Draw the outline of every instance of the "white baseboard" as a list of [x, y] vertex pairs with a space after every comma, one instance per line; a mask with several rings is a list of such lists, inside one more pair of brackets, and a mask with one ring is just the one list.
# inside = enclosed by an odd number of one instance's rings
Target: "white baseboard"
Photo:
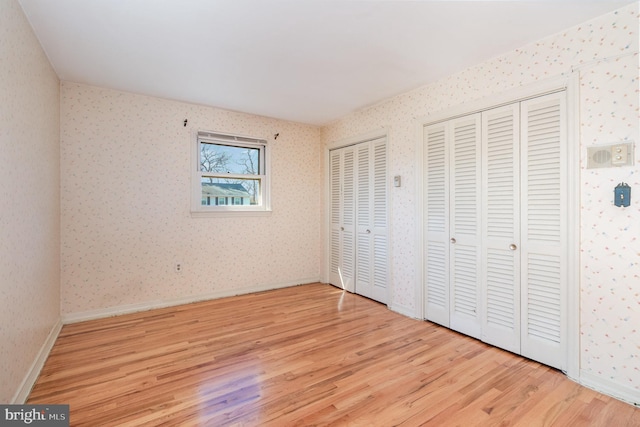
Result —
[[392, 304], [388, 306], [388, 308], [393, 311], [410, 318], [419, 319], [419, 316], [416, 315], [415, 310], [416, 309], [406, 307], [398, 304]]
[[636, 389], [620, 384], [592, 374], [592, 373], [581, 370], [579, 383], [582, 385], [600, 393], [605, 394], [635, 406], [640, 406], [640, 391]]
[[31, 366], [12, 399], [12, 404], [24, 404], [26, 401], [39, 375], [56, 340], [62, 328], [63, 324], [60, 318], [59, 318], [52, 328]]
[[312, 277], [286, 282], [282, 282], [273, 284], [216, 291], [211, 293], [160, 301], [152, 301], [141, 303], [118, 306], [76, 313], [63, 314], [62, 321], [65, 324], [97, 319], [167, 307], [227, 297], [271, 290], [311, 283], [319, 282], [319, 277]]

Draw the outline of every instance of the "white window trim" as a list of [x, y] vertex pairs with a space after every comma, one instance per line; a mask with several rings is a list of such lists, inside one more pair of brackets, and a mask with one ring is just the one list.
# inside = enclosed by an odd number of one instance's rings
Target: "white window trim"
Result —
[[[270, 175], [271, 171], [270, 164], [270, 146], [265, 139], [201, 130], [193, 132], [192, 139], [191, 162], [191, 207], [190, 211], [192, 217], [267, 216], [271, 214], [270, 193]], [[217, 206], [213, 205], [207, 206], [202, 204], [202, 192], [201, 183], [202, 173], [200, 169], [200, 140], [208, 142], [245, 147], [259, 148], [262, 152], [263, 158], [261, 166], [262, 175], [250, 175], [234, 174], [225, 176], [232, 178], [255, 178], [261, 180], [261, 205], [236, 205], [230, 204]]]

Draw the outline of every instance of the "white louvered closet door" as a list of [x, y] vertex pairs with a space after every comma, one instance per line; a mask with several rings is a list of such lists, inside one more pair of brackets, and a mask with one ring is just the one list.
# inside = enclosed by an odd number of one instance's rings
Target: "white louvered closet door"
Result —
[[481, 273], [480, 218], [481, 177], [480, 173], [481, 135], [481, 126], [480, 113], [449, 121], [450, 139], [447, 144], [450, 148], [450, 213], [449, 266], [450, 276], [449, 280], [450, 302], [450, 328], [479, 339], [481, 332], [481, 292], [479, 278]]
[[340, 212], [341, 208], [341, 155], [339, 151], [335, 150], [330, 152], [329, 166], [330, 168], [330, 208], [329, 212], [330, 218], [330, 249], [329, 282], [341, 287], [340, 277], [341, 259], [341, 216]]
[[372, 298], [373, 290], [373, 280], [371, 272], [373, 261], [373, 251], [371, 237], [371, 205], [372, 201], [371, 192], [371, 148], [369, 143], [363, 143], [356, 146], [356, 195], [356, 211], [357, 215], [356, 242], [357, 263], [355, 288], [355, 292], [366, 297]]
[[389, 260], [388, 218], [387, 169], [388, 158], [386, 137], [383, 141], [376, 141], [372, 142], [373, 148], [373, 232], [374, 263], [373, 267], [374, 289], [374, 294], [373, 298], [384, 303], [388, 303], [388, 296], [389, 270], [388, 266]]
[[330, 222], [331, 226], [330, 235], [330, 283], [350, 291], [354, 291], [355, 223], [355, 206], [354, 159], [355, 155], [353, 147], [330, 151]]
[[356, 145], [356, 195], [356, 219], [357, 223], [356, 246], [356, 281], [355, 292], [359, 294], [383, 303], [387, 303], [387, 265], [388, 261], [387, 238], [387, 209], [386, 166], [387, 162], [386, 147], [386, 139], [382, 138], [368, 142]]
[[519, 103], [482, 112], [482, 185], [483, 189], [482, 206], [482, 263], [483, 267], [482, 282], [483, 309], [482, 322], [482, 340], [488, 343], [516, 353], [520, 352], [520, 222], [519, 148], [520, 143], [519, 120]]
[[424, 266], [425, 270], [424, 279], [425, 316], [427, 320], [449, 327], [450, 323], [449, 252], [449, 183], [447, 170], [449, 166], [449, 150], [446, 142], [448, 135], [448, 123], [439, 123], [424, 127], [423, 134], [423, 163], [426, 169], [424, 187], [424, 227], [425, 231]]
[[425, 318], [497, 346], [560, 369], [566, 368], [566, 299], [568, 250], [566, 240], [568, 224], [566, 201], [568, 197], [566, 107], [566, 92], [558, 92], [423, 127], [424, 196]]
[[521, 161], [522, 226], [521, 265], [522, 288], [521, 303], [522, 317], [521, 340], [521, 354], [559, 369], [564, 369], [565, 318], [567, 271], [567, 249], [563, 231], [567, 229], [567, 209], [562, 202], [567, 200], [567, 183], [565, 93], [561, 92], [521, 102], [521, 140], [522, 144]]

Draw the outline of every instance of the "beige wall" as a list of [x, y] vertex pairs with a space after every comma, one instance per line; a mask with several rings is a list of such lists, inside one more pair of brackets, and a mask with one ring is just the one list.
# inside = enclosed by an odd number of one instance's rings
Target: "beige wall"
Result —
[[[320, 267], [321, 147], [321, 130], [316, 127], [100, 88], [64, 82], [61, 87], [62, 313], [68, 318], [81, 318], [107, 312], [132, 309], [175, 301], [218, 296], [318, 280]], [[271, 146], [271, 201], [273, 212], [267, 217], [191, 218], [190, 213], [190, 157], [193, 132], [198, 129], [265, 138]], [[182, 273], [174, 272], [175, 262], [182, 263]]]
[[49, 334], [57, 323], [60, 311], [59, 296], [60, 287], [59, 276], [60, 261], [59, 234], [59, 81], [42, 50], [18, 3], [13, 0], [1, 0], [0, 6], [0, 304], [0, 402], [11, 403]]
[[[580, 80], [581, 207], [580, 276], [580, 361], [582, 373], [602, 385], [615, 387], [640, 401], [640, 329], [640, 195], [640, 144], [638, 118], [638, 2], [622, 9], [458, 73], [435, 83], [396, 97], [341, 119], [326, 128], [324, 134], [325, 145], [384, 127], [389, 129], [390, 153], [389, 176], [402, 175], [403, 186], [391, 190], [392, 220], [392, 254], [391, 265], [393, 284], [392, 308], [405, 313], [418, 313], [419, 295], [416, 270], [415, 173], [416, 119], [474, 100], [482, 99], [543, 80], [578, 72]], [[624, 140], [636, 141], [635, 165], [631, 167], [586, 170], [586, 147], [597, 144], [618, 142]], [[613, 207], [613, 187], [622, 180], [632, 186], [632, 206], [624, 209]]]

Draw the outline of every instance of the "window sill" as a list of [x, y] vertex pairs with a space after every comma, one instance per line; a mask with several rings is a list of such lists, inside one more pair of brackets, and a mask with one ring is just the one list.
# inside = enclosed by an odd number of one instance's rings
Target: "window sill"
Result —
[[193, 209], [190, 213], [192, 218], [205, 218], [228, 217], [266, 217], [271, 216], [272, 211], [270, 210], [230, 210], [208, 211], [203, 210], [193, 211]]

